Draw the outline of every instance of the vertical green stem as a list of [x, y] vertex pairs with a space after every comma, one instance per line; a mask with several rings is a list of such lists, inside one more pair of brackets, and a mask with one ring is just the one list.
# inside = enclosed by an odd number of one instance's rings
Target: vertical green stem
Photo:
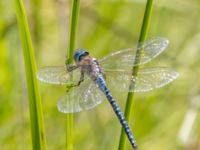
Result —
[[[70, 17], [70, 21], [69, 38], [69, 43], [67, 54], [67, 63], [72, 63], [73, 59], [73, 55], [75, 47], [76, 37], [77, 28], [79, 12], [80, 0], [72, 0]], [[66, 114], [66, 146], [67, 150], [73, 150], [73, 137], [72, 133], [73, 127], [73, 114]]]
[[[147, 0], [144, 16], [142, 25], [140, 33], [140, 35], [138, 43], [142, 42], [146, 39], [150, 23], [152, 11], [152, 8], [153, 0]], [[130, 122], [130, 119], [133, 106], [133, 102], [134, 94], [133, 92], [129, 92], [127, 98], [125, 110], [124, 115], [128, 122]], [[124, 131], [122, 128], [121, 133], [120, 140], [118, 148], [118, 150], [124, 150], [125, 148], [126, 136]], [[138, 66], [134, 66], [133, 69], [132, 75], [134, 76], [138, 76], [137, 75], [139, 68]], [[137, 56], [140, 55], [140, 51], [137, 51], [136, 54]], [[135, 63], [139, 63], [137, 62], [132, 62]], [[130, 86], [132, 86], [131, 84]]]
[[44, 127], [41, 101], [40, 100], [40, 96], [38, 88], [38, 86], [36, 78], [36, 66], [32, 44], [30, 33], [28, 26], [28, 21], [27, 23], [26, 15], [22, 1], [23, 0], [14, 0], [15, 2], [16, 12], [18, 23], [20, 34], [23, 50], [24, 59], [25, 63], [25, 68], [26, 74], [27, 86], [29, 102], [30, 116], [31, 126], [32, 140], [32, 144], [33, 150], [45, 150], [46, 148], [46, 144]]
[[73, 55], [75, 47], [76, 37], [77, 27], [79, 14], [80, 0], [72, 0], [71, 8], [70, 19], [70, 23], [69, 38], [69, 44], [67, 54], [67, 59], [69, 63], [72, 63], [73, 59]]

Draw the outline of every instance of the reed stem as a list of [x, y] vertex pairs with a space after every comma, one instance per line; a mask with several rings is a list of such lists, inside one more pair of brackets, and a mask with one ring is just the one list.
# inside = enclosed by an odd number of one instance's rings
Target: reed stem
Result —
[[23, 51], [25, 66], [26, 77], [28, 94], [29, 104], [30, 115], [31, 127], [32, 145], [32, 149], [35, 150], [45, 150], [46, 148], [46, 143], [44, 125], [43, 115], [42, 110], [42, 106], [40, 98], [40, 94], [39, 92], [38, 85], [36, 77], [36, 65], [35, 61], [34, 52], [32, 45], [32, 42], [29, 29], [25, 11], [22, 1], [23, 0], [14, 0], [15, 2], [16, 12], [18, 23]]
[[71, 63], [73, 62], [73, 55], [75, 47], [76, 41], [76, 36], [78, 23], [79, 11], [80, 4], [80, 0], [72, 0], [71, 9], [70, 18], [70, 22], [69, 37], [69, 43], [68, 41], [69, 45], [68, 44], [67, 59], [70, 64]]
[[[141, 26], [140, 36], [138, 42], [139, 43], [144, 42], [147, 36], [150, 23], [151, 17], [152, 12], [153, 0], [147, 0], [145, 11], [143, 19], [142, 28]], [[129, 92], [127, 96], [127, 98], [125, 110], [124, 114], [126, 119], [127, 119], [128, 124], [130, 122], [131, 114], [133, 107], [133, 102], [134, 94], [133, 92]], [[125, 148], [126, 136], [124, 131], [122, 128], [120, 138], [118, 149], [119, 150], [124, 150]], [[136, 66], [134, 65], [132, 73], [133, 76], [137, 76], [138, 70], [139, 70], [139, 66]], [[140, 55], [140, 51], [137, 51], [136, 54], [136, 56], [138, 56]], [[136, 64], [138, 63], [138, 61], [132, 63]], [[130, 86], [132, 86], [131, 84]]]
[[[77, 28], [79, 13], [80, 0], [72, 0], [71, 8], [70, 19], [69, 37], [69, 44], [67, 54], [67, 63], [72, 63], [73, 61], [73, 55], [76, 43], [76, 38]], [[66, 149], [69, 150], [73, 150], [73, 133], [72, 135], [73, 127], [73, 114], [66, 114]]]

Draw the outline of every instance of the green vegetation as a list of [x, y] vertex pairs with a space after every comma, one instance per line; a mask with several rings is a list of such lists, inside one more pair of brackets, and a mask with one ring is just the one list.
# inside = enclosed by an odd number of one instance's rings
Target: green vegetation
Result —
[[[79, 10], [80, 1], [78, 0], [74, 0], [73, 2], [72, 0], [71, 9], [70, 23], [69, 36], [69, 40], [67, 58], [67, 63], [72, 63], [73, 61], [73, 56], [76, 43], [77, 27], [78, 22]], [[66, 149], [69, 150], [73, 150], [73, 118], [73, 114], [66, 114]]]
[[[139, 38], [138, 43], [144, 42], [146, 40], [148, 31], [151, 18], [153, 2], [153, 0], [148, 0], [146, 4], [145, 13], [144, 12], [144, 17], [140, 33], [140, 37]], [[125, 112], [124, 114], [128, 122], [130, 122], [131, 114], [131, 112], [133, 108], [133, 100], [134, 94], [133, 92], [129, 92], [127, 98], [126, 103]], [[124, 131], [122, 128], [121, 133], [120, 140], [118, 150], [124, 150], [125, 148], [125, 138], [126, 136]], [[139, 66], [134, 66], [132, 71], [132, 75], [136, 77], [139, 70]], [[141, 56], [141, 51], [137, 51], [136, 54], [136, 56]], [[133, 64], [137, 64], [139, 60], [135, 61], [137, 62], [133, 62]], [[131, 83], [130, 82], [130, 87], [133, 86], [135, 86]], [[132, 132], [134, 133], [133, 130]]]
[[[58, 98], [65, 94], [66, 87], [43, 84], [39, 84], [41, 92], [41, 99], [36, 86], [29, 83], [36, 83], [33, 71], [27, 71], [27, 65], [35, 70], [35, 62], [30, 63], [24, 62], [23, 56], [25, 47], [31, 52], [31, 60], [34, 61], [34, 53], [35, 53], [37, 68], [44, 66], [48, 66], [65, 65], [66, 56], [66, 52], [69, 48], [69, 42], [70, 15], [71, 0], [57, 0], [53, 1], [45, 0], [32, 0], [30, 4], [28, 0], [22, 0], [26, 11], [26, 15], [17, 19], [15, 6], [17, 1], [8, 1], [4, 0], [0, 2], [0, 50], [0, 115], [1, 119], [0, 124], [0, 141], [1, 149], [6, 150], [11, 150], [32, 149], [32, 140], [31, 127], [33, 120], [28, 113], [32, 111], [29, 101], [37, 96], [39, 105], [42, 102], [44, 117], [46, 144], [48, 150], [63, 149], [67, 149], [66, 144], [66, 117], [57, 111], [56, 105]], [[146, 39], [157, 36], [162, 36], [169, 39], [170, 44], [166, 51], [150, 63], [144, 66], [167, 66], [175, 69], [180, 72], [180, 77], [174, 82], [162, 88], [146, 93], [135, 93], [132, 110], [130, 114], [130, 125], [134, 132], [140, 150], [196, 150], [200, 149], [199, 103], [199, 98], [200, 84], [198, 79], [200, 74], [199, 63], [199, 59], [200, 35], [199, 37], [200, 22], [199, 18], [200, 12], [200, 0], [187, 1], [179, 0], [174, 1], [170, 0], [154, 1], [151, 17], [151, 24], [148, 30], [148, 35]], [[120, 1], [103, 0], [97, 1], [85, 0], [80, 2], [79, 19], [77, 25], [76, 44], [72, 47], [88, 49], [91, 54], [97, 58], [101, 58], [109, 53], [136, 45], [140, 36], [140, 32], [147, 1], [132, 1], [128, 0]], [[73, 150], [118, 150], [121, 129], [120, 125], [109, 104], [106, 101], [92, 110], [80, 113], [74, 114], [73, 130], [69, 129], [73, 135]], [[180, 134], [184, 120], [189, 111], [193, 111], [196, 116], [192, 122], [192, 116], [189, 123], [193, 123], [190, 131], [188, 125], [184, 130], [186, 134], [189, 129], [189, 135]], [[127, 93], [116, 92], [111, 89], [114, 96], [120, 105], [122, 109], [125, 109]], [[22, 29], [23, 22], [18, 25], [16, 21], [23, 20], [27, 17], [30, 33], [27, 29], [27, 24]], [[126, 141], [126, 150], [132, 150], [130, 143]], [[34, 52], [31, 45], [29, 33], [34, 41], [33, 44]], [[22, 42], [19, 37], [22, 32], [26, 34], [27, 39], [21, 36]], [[43, 126], [42, 118], [38, 117], [40, 123], [39, 127]], [[33, 91], [37, 92], [35, 96], [30, 96]], [[29, 46], [25, 46], [20, 43], [29, 43]], [[27, 73], [29, 78], [25, 79]], [[69, 56], [72, 58], [72, 52]], [[38, 142], [42, 141], [38, 138]]]
[[31, 128], [32, 141], [33, 149], [42, 150], [44, 150], [46, 146], [45, 139], [45, 135], [43, 121], [42, 107], [41, 104], [39, 92], [36, 78], [35, 73], [36, 75], [36, 68], [34, 55], [29, 29], [27, 23], [26, 14], [24, 10], [23, 4], [21, 0], [15, 0], [16, 11], [17, 17], [20, 33], [22, 43], [23, 51], [25, 66], [26, 75], [27, 87], [29, 103], [30, 114]]

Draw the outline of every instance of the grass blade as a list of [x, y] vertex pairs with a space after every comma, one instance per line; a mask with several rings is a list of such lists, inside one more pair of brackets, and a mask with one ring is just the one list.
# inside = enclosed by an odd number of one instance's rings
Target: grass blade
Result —
[[[150, 21], [151, 20], [152, 8], [153, 0], [147, 0], [145, 11], [145, 12], [141, 29], [140, 34], [139, 40], [138, 43], [142, 42], [146, 39], [149, 27]], [[132, 111], [133, 102], [134, 94], [133, 92], [129, 92], [127, 97], [125, 110], [124, 114], [126, 119], [127, 119], [128, 122], [130, 122], [130, 117], [131, 117], [130, 115]], [[120, 139], [119, 143], [118, 150], [124, 150], [125, 148], [126, 136], [124, 131], [122, 128], [121, 133]], [[140, 67], [136, 66], [134, 67], [133, 68], [133, 73], [132, 71], [133, 76], [137, 76], [137, 75], [139, 68]], [[138, 50], [136, 53], [136, 56], [140, 55], [140, 53]], [[139, 63], [137, 62], [132, 62], [135, 63]], [[130, 86], [132, 86], [131, 84]]]
[[[67, 56], [67, 63], [72, 63], [73, 61], [73, 56], [75, 47], [76, 39], [77, 28], [79, 12], [80, 0], [72, 0], [71, 8], [70, 21], [69, 38]], [[73, 137], [72, 133], [73, 129], [73, 114], [66, 114], [66, 149], [69, 150], [73, 150]]]
[[17, 17], [20, 34], [23, 50], [24, 59], [25, 63], [25, 69], [26, 73], [27, 87], [29, 100], [30, 116], [31, 124], [32, 142], [32, 146], [34, 150], [45, 150], [46, 148], [46, 144], [44, 127], [42, 110], [42, 106], [41, 104], [39, 91], [35, 74], [36, 74], [36, 66], [35, 61], [33, 48], [27, 21], [26, 16], [25, 10], [23, 4], [21, 0], [15, 0], [16, 13]]

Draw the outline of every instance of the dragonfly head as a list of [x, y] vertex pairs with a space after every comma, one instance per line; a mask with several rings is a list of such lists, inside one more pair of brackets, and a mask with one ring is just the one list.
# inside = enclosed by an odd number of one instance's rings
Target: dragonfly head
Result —
[[82, 57], [84, 56], [88, 56], [89, 54], [89, 52], [85, 50], [79, 49], [75, 51], [74, 56], [74, 60], [77, 62], [81, 61]]

